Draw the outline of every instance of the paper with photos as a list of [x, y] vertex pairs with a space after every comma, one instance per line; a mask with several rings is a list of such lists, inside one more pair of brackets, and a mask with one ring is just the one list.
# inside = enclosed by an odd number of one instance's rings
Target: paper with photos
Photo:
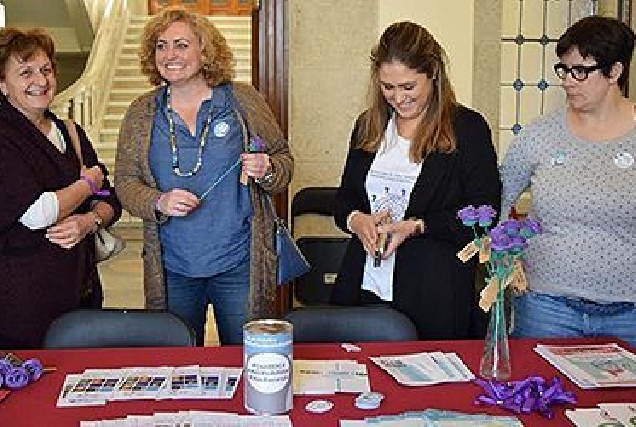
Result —
[[157, 399], [161, 393], [168, 385], [170, 376], [174, 368], [168, 367], [154, 367], [150, 368], [144, 367], [126, 369], [121, 382], [115, 391], [113, 396], [113, 400]]

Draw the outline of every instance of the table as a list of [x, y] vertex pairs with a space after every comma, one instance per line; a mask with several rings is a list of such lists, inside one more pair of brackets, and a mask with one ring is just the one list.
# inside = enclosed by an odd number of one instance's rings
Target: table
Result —
[[[47, 366], [56, 366], [57, 370], [25, 388], [14, 392], [0, 403], [0, 427], [77, 426], [81, 420], [113, 419], [131, 414], [150, 414], [161, 411], [170, 412], [190, 409], [247, 413], [243, 407], [243, 379], [233, 400], [122, 401], [109, 403], [100, 407], [56, 408], [55, 404], [66, 374], [82, 372], [85, 368], [116, 368], [136, 366], [181, 366], [195, 364], [206, 366], [242, 366], [242, 346], [228, 347], [47, 350], [16, 351], [21, 358], [37, 357]], [[294, 397], [294, 408], [290, 414], [295, 427], [338, 427], [338, 419], [360, 419], [371, 416], [434, 408], [472, 412], [482, 411], [494, 415], [510, 415], [506, 411], [495, 407], [476, 407], [472, 402], [482, 389], [471, 383], [442, 384], [424, 387], [402, 387], [391, 377], [369, 360], [368, 356], [434, 351], [456, 352], [474, 373], [478, 372], [479, 361], [483, 347], [483, 341], [432, 341], [360, 343], [362, 351], [358, 353], [348, 353], [337, 344], [298, 344], [294, 346], [294, 359], [354, 359], [367, 364], [372, 390], [384, 393], [386, 398], [378, 410], [361, 410], [353, 406], [355, 395], [341, 394], [326, 397], [334, 402], [334, 409], [324, 415], [305, 412], [304, 405], [316, 397], [306, 396]], [[521, 379], [530, 374], [537, 374], [549, 379], [558, 376], [562, 378], [565, 389], [574, 391], [578, 399], [578, 407], [595, 407], [598, 402], [636, 402], [635, 388], [592, 390], [580, 390], [533, 351], [537, 340], [511, 340], [512, 380]], [[525, 426], [571, 426], [564, 413], [565, 406], [557, 406], [554, 420], [547, 420], [536, 414], [518, 416]], [[602, 339], [551, 340], [539, 340], [543, 343], [562, 344], [604, 343], [610, 341]]]

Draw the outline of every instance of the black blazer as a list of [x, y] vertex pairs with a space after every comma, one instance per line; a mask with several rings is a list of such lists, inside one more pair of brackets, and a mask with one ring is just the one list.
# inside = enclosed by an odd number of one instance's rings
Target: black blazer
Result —
[[[455, 254], [473, 238], [471, 229], [462, 225], [455, 213], [464, 206], [488, 204], [496, 208], [500, 207], [501, 189], [496, 157], [489, 127], [483, 117], [477, 112], [458, 105], [453, 113], [453, 126], [457, 142], [457, 150], [449, 154], [433, 153], [425, 159], [411, 195], [405, 218], [416, 217], [424, 220], [426, 227], [425, 234], [406, 239], [397, 250], [394, 273], [393, 306], [414, 320], [421, 339], [450, 339], [470, 337], [472, 319], [477, 308], [474, 295], [475, 261], [463, 264]], [[348, 154], [340, 187], [337, 193], [334, 214], [337, 225], [346, 232], [346, 218], [353, 209], [370, 214], [370, 205], [365, 188], [365, 179], [376, 154], [352, 148]], [[359, 305], [365, 254], [361, 241], [353, 235], [344, 257], [332, 294], [332, 303], [340, 305]], [[357, 125], [352, 134], [352, 147], [356, 141]]]

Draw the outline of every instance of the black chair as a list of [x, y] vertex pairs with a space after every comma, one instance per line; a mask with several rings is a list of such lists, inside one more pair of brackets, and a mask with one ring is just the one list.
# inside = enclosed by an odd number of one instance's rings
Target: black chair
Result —
[[[297, 279], [294, 285], [294, 295], [299, 302], [305, 305], [319, 305], [328, 303], [333, 285], [349, 241], [349, 237], [317, 236], [306, 236], [295, 239], [297, 244], [311, 266], [311, 271]], [[332, 217], [337, 187], [307, 187], [302, 189], [294, 195], [291, 205], [291, 218], [290, 225], [293, 233], [295, 227], [295, 220], [300, 216], [310, 214]]]
[[389, 307], [381, 305], [347, 307], [339, 306], [303, 307], [288, 312], [283, 318], [293, 324], [293, 336], [295, 342], [308, 342], [312, 343], [329, 342], [401, 341], [410, 341], [418, 339], [416, 328], [410, 319], [401, 313]]
[[188, 324], [175, 314], [165, 311], [157, 311], [138, 309], [79, 309], [63, 314], [52, 322], [47, 331], [43, 346], [47, 348], [80, 348], [113, 347], [191, 347], [196, 345], [195, 335], [194, 331]]

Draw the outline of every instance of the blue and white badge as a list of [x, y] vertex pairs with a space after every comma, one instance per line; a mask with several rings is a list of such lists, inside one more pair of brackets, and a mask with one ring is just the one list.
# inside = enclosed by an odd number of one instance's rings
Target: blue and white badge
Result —
[[621, 152], [617, 154], [616, 154], [614, 158], [614, 164], [618, 167], [622, 169], [626, 169], [632, 167], [635, 161], [634, 157], [631, 153], [627, 152]]
[[220, 138], [224, 137], [228, 134], [230, 127], [228, 123], [224, 121], [222, 121], [214, 125], [213, 131], [215, 136]]
[[551, 160], [551, 164], [554, 166], [561, 166], [565, 164], [566, 158], [566, 154], [565, 150], [559, 150], [552, 156]]

